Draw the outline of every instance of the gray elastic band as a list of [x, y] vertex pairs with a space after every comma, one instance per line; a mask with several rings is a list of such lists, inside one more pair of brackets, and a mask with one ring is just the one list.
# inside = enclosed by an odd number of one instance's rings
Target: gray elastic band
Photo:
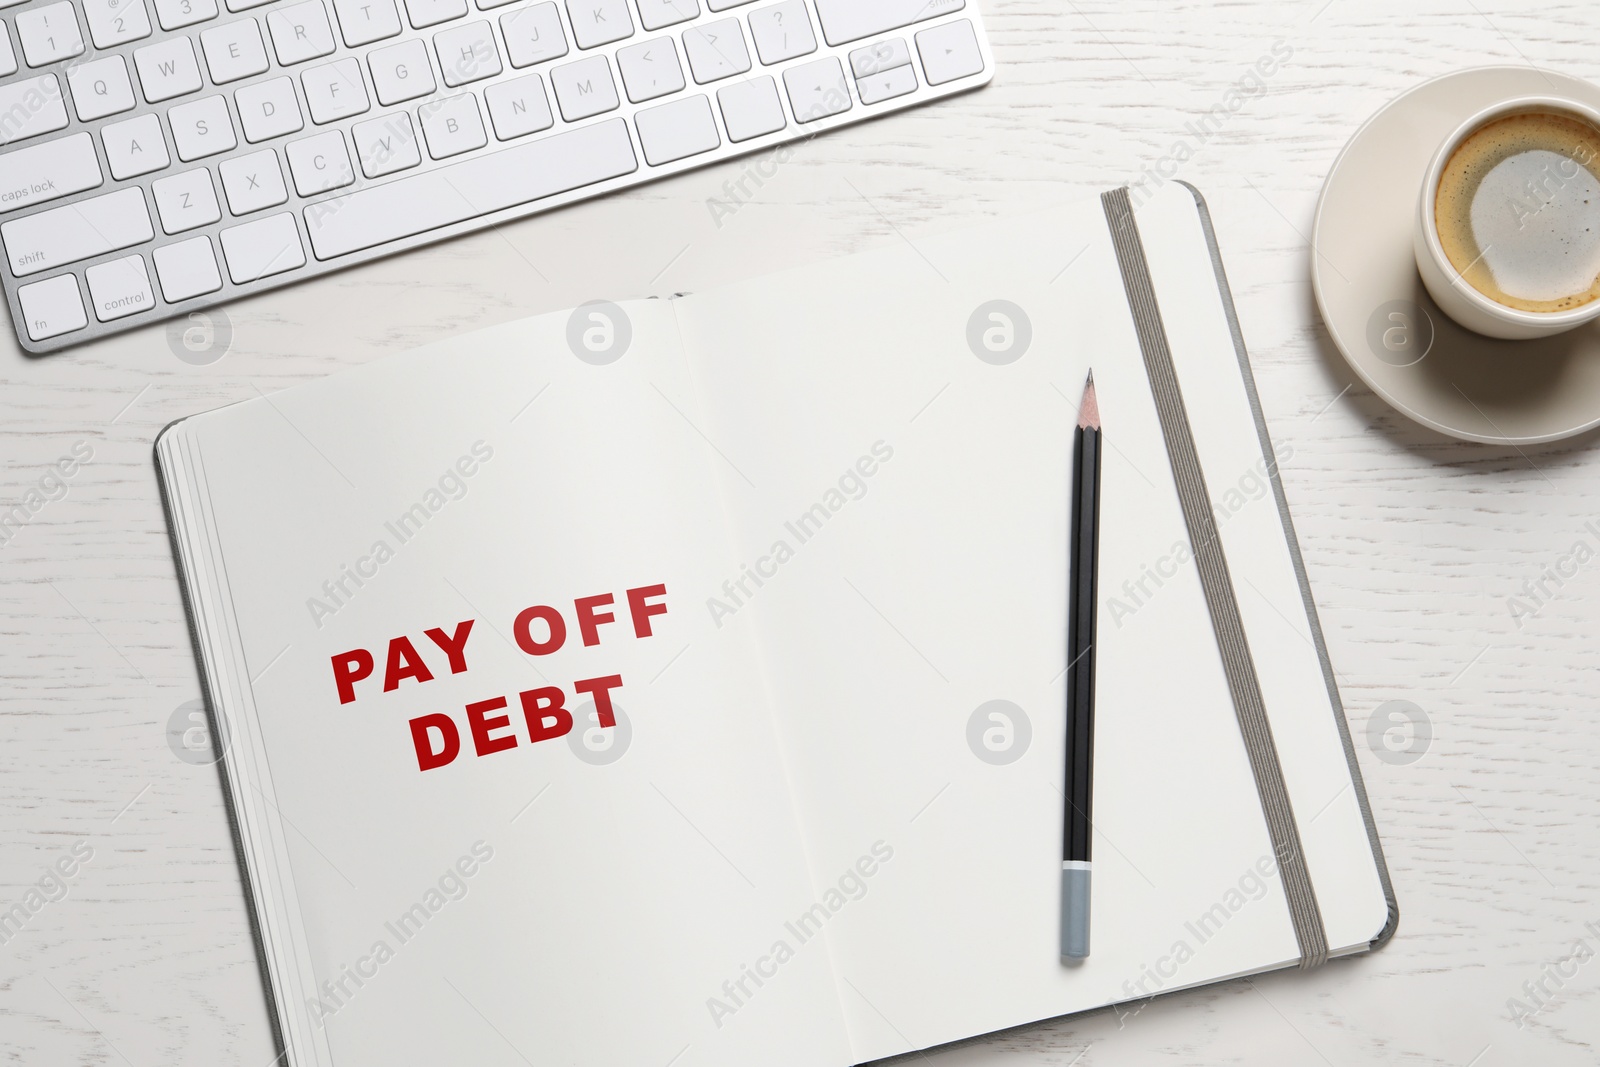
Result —
[[[1284, 526], [1312, 638], [1320, 660], [1334, 718], [1346, 756], [1347, 764], [1387, 905], [1386, 923], [1369, 944], [1376, 950], [1394, 936], [1399, 920], [1398, 905], [1348, 724], [1293, 523], [1277, 460], [1270, 458], [1268, 470], [1279, 514]], [[1275, 456], [1225, 272], [1208, 207], [1196, 188], [1179, 180], [1194, 199], [1210, 249], [1213, 269], [1235, 345], [1236, 355], [1265, 457]]]
[[1328, 959], [1326, 934], [1312, 884], [1221, 541], [1219, 536], [1134, 214], [1126, 187], [1103, 193], [1102, 201], [1168, 452], [1185, 521], [1246, 750], [1252, 768], [1299, 948], [1302, 968], [1316, 967]]

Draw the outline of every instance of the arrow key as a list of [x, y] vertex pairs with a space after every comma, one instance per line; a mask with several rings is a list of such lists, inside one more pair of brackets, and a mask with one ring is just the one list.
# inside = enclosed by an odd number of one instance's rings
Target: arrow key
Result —
[[831, 57], [789, 68], [784, 73], [784, 80], [797, 122], [805, 124], [850, 110], [852, 105], [850, 90], [843, 67], [838, 59]]
[[972, 23], [967, 20], [959, 20], [917, 33], [915, 37], [927, 82], [931, 87], [980, 73], [985, 68]]

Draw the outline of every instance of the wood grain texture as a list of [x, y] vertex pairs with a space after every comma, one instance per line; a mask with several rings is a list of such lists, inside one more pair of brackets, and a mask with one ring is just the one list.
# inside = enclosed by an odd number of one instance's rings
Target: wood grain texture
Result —
[[[1283, 473], [1402, 906], [1400, 936], [1381, 953], [1307, 974], [1277, 974], [1027, 1028], [929, 1056], [940, 1065], [1247, 1064], [1590, 1065], [1600, 1058], [1600, 962], [1564, 963], [1580, 938], [1600, 950], [1600, 651], [1595, 638], [1600, 559], [1581, 565], [1531, 618], [1513, 618], [1509, 600], [1566, 555], [1600, 513], [1600, 464], [1592, 438], [1524, 451], [1452, 442], [1408, 423], [1355, 383], [1329, 342], [1312, 306], [1306, 238], [1320, 182], [1341, 146], [1367, 114], [1419, 80], [1471, 65], [1514, 62], [1600, 77], [1600, 9], [1583, 2], [1070, 0], [986, 0], [1000, 72], [988, 90], [807, 143], [720, 226], [706, 206], [749, 166], [739, 161], [227, 307], [234, 343], [223, 360], [201, 367], [177, 359], [161, 326], [39, 360], [0, 339], [0, 509], [20, 501], [75, 444], [93, 457], [0, 553], [0, 911], [76, 846], [93, 850], [62, 899], [46, 903], [0, 949], [0, 1062], [36, 1065], [269, 1064], [274, 1056], [245, 902], [216, 770], [181, 763], [165, 742], [169, 717], [200, 692], [151, 464], [151, 442], [167, 421], [462, 331], [590, 300], [686, 291], [846, 252], [888, 238], [1094, 194], [1190, 149], [1177, 171], [1210, 199], [1272, 434], [1294, 450]], [[1409, 766], [1379, 760], [1365, 739], [1373, 711], [1403, 698], [1431, 720], [1431, 748]], [[1293, 55], [1202, 144], [1184, 126], [1216, 104], [1277, 41]], [[1545, 1009], [1519, 1026], [1507, 1001], [1543, 979]]]

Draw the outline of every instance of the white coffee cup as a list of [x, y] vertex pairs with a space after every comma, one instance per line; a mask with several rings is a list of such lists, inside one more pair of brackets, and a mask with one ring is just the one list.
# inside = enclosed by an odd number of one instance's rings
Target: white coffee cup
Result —
[[1434, 154], [1421, 189], [1414, 229], [1414, 254], [1424, 286], [1442, 311], [1461, 326], [1480, 334], [1499, 339], [1532, 339], [1561, 333], [1600, 318], [1600, 298], [1570, 309], [1546, 312], [1518, 309], [1499, 302], [1474, 287], [1450, 261], [1441, 242], [1436, 216], [1437, 196], [1444, 169], [1458, 148], [1469, 138], [1491, 122], [1517, 114], [1553, 113], [1581, 120], [1600, 130], [1600, 111], [1574, 100], [1559, 97], [1525, 96], [1506, 100], [1479, 111], [1455, 129]]

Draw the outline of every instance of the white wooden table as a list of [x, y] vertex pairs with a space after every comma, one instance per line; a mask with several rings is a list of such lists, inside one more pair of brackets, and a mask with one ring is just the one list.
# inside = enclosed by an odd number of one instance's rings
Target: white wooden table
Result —
[[[1521, 61], [1600, 78], [1600, 8], [1578, 1], [1239, 0], [1217, 5], [1186, 0], [986, 0], [1000, 73], [988, 90], [808, 143], [719, 223], [709, 204], [748, 171], [741, 161], [228, 307], [232, 347], [207, 366], [180, 360], [160, 326], [41, 360], [24, 356], [6, 334], [0, 359], [0, 511], [24, 501], [61, 456], [93, 454], [0, 549], [0, 912], [76, 848], [93, 853], [0, 949], [0, 1061], [22, 1064], [269, 1064], [274, 1054], [241, 882], [215, 769], [182, 763], [166, 743], [169, 719], [200, 692], [150, 460], [153, 437], [170, 420], [455, 333], [588, 300], [684, 291], [845, 252], [899, 230], [949, 225], [1094, 193], [1159, 167], [1201, 187], [1212, 207], [1273, 435], [1294, 450], [1283, 472], [1403, 910], [1397, 940], [1372, 957], [1193, 992], [1017, 1031], [931, 1057], [939, 1065], [1198, 1064], [1595, 1064], [1600, 1054], [1600, 866], [1600, 644], [1595, 639], [1600, 563], [1560, 564], [1580, 540], [1600, 556], [1600, 468], [1593, 438], [1524, 451], [1448, 442], [1401, 419], [1352, 379], [1318, 321], [1309, 287], [1306, 237], [1320, 181], [1347, 137], [1373, 109], [1419, 80], [1467, 66]], [[1367, 739], [1372, 713], [1393, 700], [1413, 701], [1432, 725], [1409, 741], [1415, 760], [1380, 759]], [[1573, 571], [1531, 618], [1515, 619], [1509, 601], [1556, 564]], [[1290, 56], [1231, 112], [1227, 95], [1276, 44]], [[1221, 103], [1226, 116], [1203, 138], [1185, 125]], [[1517, 1022], [1512, 997], [1536, 1014]]]

